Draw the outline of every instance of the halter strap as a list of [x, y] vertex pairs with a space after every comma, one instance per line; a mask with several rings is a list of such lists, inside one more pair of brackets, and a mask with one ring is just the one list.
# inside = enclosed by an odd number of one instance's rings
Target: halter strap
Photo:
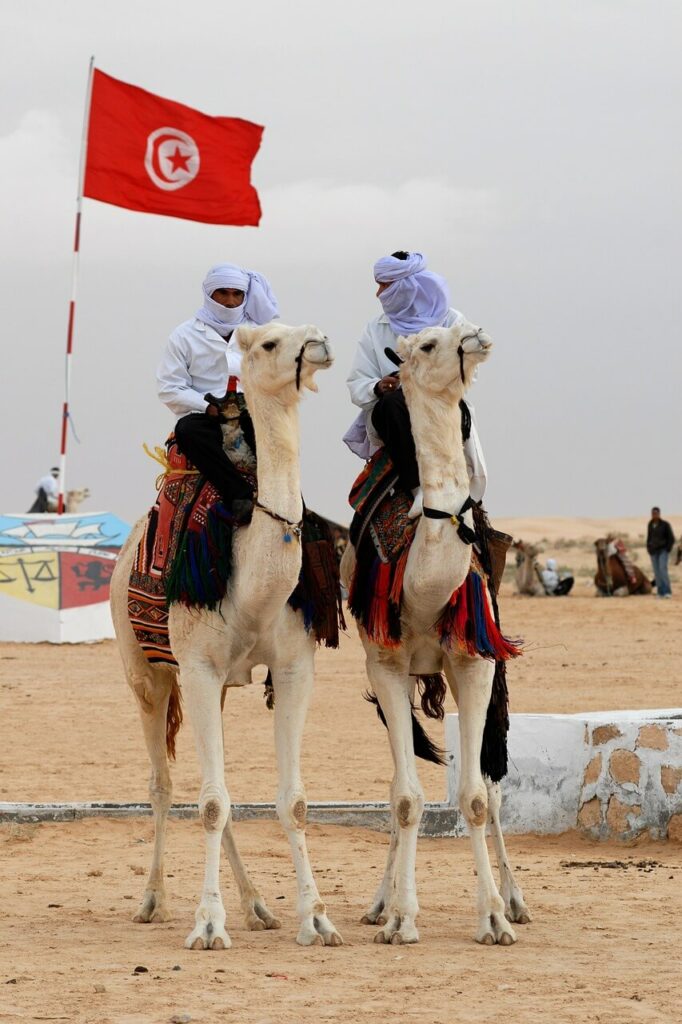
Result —
[[255, 508], [262, 511], [273, 519], [283, 524], [285, 528], [283, 535], [283, 539], [286, 543], [290, 543], [292, 539], [292, 535], [300, 540], [302, 532], [303, 519], [294, 523], [265, 506], [259, 500], [255, 500]]
[[422, 511], [425, 518], [434, 519], [448, 519], [459, 525], [457, 531], [462, 542], [468, 545], [474, 544], [476, 540], [476, 533], [464, 521], [463, 517], [466, 512], [473, 507], [475, 503], [469, 494], [459, 512], [454, 514], [440, 510], [431, 508], [424, 506]]

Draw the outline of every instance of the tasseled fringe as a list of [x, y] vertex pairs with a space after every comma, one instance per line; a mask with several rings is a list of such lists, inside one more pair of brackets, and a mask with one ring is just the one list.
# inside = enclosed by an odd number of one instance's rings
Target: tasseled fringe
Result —
[[481, 748], [480, 764], [482, 773], [490, 778], [492, 782], [499, 782], [507, 773], [508, 766], [507, 735], [509, 727], [508, 700], [508, 692], [506, 678], [506, 664], [504, 660], [497, 660], [495, 666], [491, 696], [487, 712]]
[[421, 707], [424, 714], [428, 717], [442, 721], [446, 712], [444, 707], [447, 689], [442, 673], [426, 674], [417, 677], [417, 688], [420, 694]]
[[166, 583], [166, 597], [168, 604], [179, 603], [191, 606], [215, 609], [225, 595], [232, 569], [232, 528], [235, 520], [225, 506], [220, 501], [207, 510], [205, 524], [201, 531], [186, 530], [174, 558]]
[[313, 632], [317, 642], [331, 648], [339, 648], [339, 629], [347, 629], [343, 612], [338, 563], [329, 528], [325, 521], [307, 508], [304, 513], [302, 544], [302, 567], [298, 585], [288, 600], [290, 605], [295, 611], [299, 610], [303, 613], [305, 629]]
[[440, 642], [449, 649], [455, 648], [461, 653], [471, 657], [480, 656], [491, 660], [502, 661], [518, 656], [522, 653], [520, 645], [504, 637], [496, 624], [491, 607], [487, 587], [481, 576], [471, 570], [465, 581], [453, 594], [437, 624]]
[[264, 695], [266, 707], [269, 711], [274, 708], [275, 700], [275, 695], [271, 671], [268, 669], [267, 675], [264, 684]]

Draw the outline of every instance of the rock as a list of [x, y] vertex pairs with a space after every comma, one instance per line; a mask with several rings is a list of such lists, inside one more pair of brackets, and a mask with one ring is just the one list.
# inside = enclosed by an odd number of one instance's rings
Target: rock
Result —
[[629, 816], [640, 817], [642, 808], [638, 805], [629, 805], [624, 803], [616, 796], [612, 796], [609, 801], [606, 816], [607, 823], [611, 831], [617, 835], [621, 835], [633, 831], [629, 821]]
[[585, 829], [589, 829], [600, 826], [601, 821], [601, 806], [600, 801], [596, 796], [582, 805], [578, 815], [578, 826]]
[[598, 781], [602, 768], [602, 757], [601, 753], [599, 753], [590, 760], [585, 770], [583, 781], [584, 785], [589, 785]]
[[651, 749], [662, 750], [668, 749], [668, 736], [665, 728], [659, 725], [653, 724], [641, 726], [639, 732], [636, 747], [642, 747]]
[[95, 984], [94, 987], [94, 992], [100, 994], [105, 992], [106, 990], [104, 985], [102, 984]]
[[682, 767], [678, 767], [671, 765], [663, 765], [661, 768], [661, 781], [664, 791], [669, 795], [675, 794], [682, 780]]
[[190, 1024], [192, 1018], [190, 1014], [186, 1013], [174, 1013], [169, 1019], [171, 1024]]
[[682, 843], [682, 812], [671, 816], [669, 820], [668, 829], [668, 839], [673, 842]]
[[620, 748], [613, 751], [610, 758], [609, 765], [610, 774], [615, 781], [619, 783], [633, 783], [638, 784], [640, 779], [641, 764], [639, 758], [635, 752]]
[[148, 968], [145, 966], [139, 965], [134, 968], [134, 969], [132, 973], [135, 974], [141, 974], [148, 973]]
[[607, 743], [611, 740], [623, 736], [621, 731], [616, 725], [610, 724], [604, 726], [600, 726], [594, 729], [592, 733], [592, 745], [597, 746]]

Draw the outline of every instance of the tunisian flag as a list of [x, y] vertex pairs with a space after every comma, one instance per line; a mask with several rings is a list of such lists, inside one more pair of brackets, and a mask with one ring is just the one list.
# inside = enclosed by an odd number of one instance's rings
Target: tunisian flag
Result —
[[173, 101], [160, 97], [95, 70], [93, 76], [84, 189], [85, 196], [132, 210], [218, 224], [241, 225], [258, 225], [261, 212], [258, 196], [250, 181], [251, 165], [260, 145], [263, 130], [261, 126], [237, 118], [212, 117]]

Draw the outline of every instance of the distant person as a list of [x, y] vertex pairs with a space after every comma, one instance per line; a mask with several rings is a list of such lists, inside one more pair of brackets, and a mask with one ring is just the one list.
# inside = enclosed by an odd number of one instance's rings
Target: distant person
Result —
[[204, 395], [225, 396], [229, 378], [234, 376], [238, 392], [242, 353], [232, 335], [241, 324], [253, 326], [268, 323], [279, 315], [277, 302], [266, 279], [258, 273], [230, 264], [221, 264], [210, 268], [203, 283], [203, 303], [194, 316], [174, 329], [169, 338], [157, 371], [158, 396], [176, 417], [175, 436], [179, 450], [216, 487], [227, 507], [240, 517], [248, 514], [253, 498], [249, 484], [224, 451], [220, 412], [217, 406], [207, 401]]
[[59, 488], [58, 482], [59, 474], [59, 467], [52, 467], [49, 473], [44, 476], [37, 482], [35, 490], [36, 498], [28, 513], [43, 513], [56, 511], [58, 506]]
[[669, 555], [674, 546], [675, 538], [670, 524], [661, 518], [660, 507], [653, 507], [651, 511], [651, 518], [648, 524], [646, 546], [650, 556], [655, 578], [655, 583], [658, 597], [669, 599], [672, 593], [668, 571], [668, 563]]
[[574, 584], [574, 577], [568, 574], [560, 575], [558, 571], [557, 563], [554, 558], [547, 558], [545, 569], [541, 570], [541, 578], [546, 594], [554, 596], [565, 596], [569, 594]]

